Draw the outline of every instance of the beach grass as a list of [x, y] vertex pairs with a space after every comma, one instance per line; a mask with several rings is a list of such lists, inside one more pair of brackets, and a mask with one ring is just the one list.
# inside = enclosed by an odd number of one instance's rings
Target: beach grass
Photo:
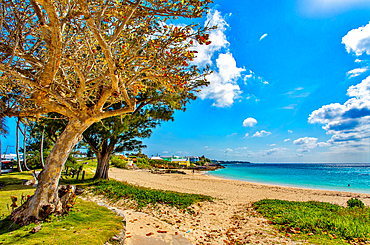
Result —
[[306, 202], [298, 202], [266, 199], [254, 203], [253, 205], [256, 209], [282, 232], [288, 236], [300, 240], [302, 239], [307, 240], [314, 244], [349, 244], [347, 243], [357, 244], [370, 240], [370, 207], [363, 208], [359, 207], [344, 207], [328, 203], [312, 201]]
[[93, 193], [99, 195], [103, 195], [108, 198], [113, 200], [117, 200], [123, 198], [135, 201], [138, 208], [146, 206], [149, 204], [155, 204], [159, 203], [164, 204], [182, 209], [186, 209], [193, 204], [203, 201], [212, 201], [212, 198], [209, 196], [194, 194], [190, 194], [171, 191], [165, 191], [142, 187], [130, 184], [126, 182], [122, 182], [114, 180], [100, 180], [95, 182], [91, 185], [91, 189]]

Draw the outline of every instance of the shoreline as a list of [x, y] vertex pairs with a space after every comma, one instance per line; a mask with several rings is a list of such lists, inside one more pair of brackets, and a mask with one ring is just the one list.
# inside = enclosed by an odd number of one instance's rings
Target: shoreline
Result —
[[328, 202], [346, 207], [347, 200], [354, 197], [361, 199], [367, 206], [370, 206], [370, 194], [350, 192], [324, 190], [296, 187], [274, 185], [227, 179], [222, 177], [208, 175], [207, 173], [197, 172], [193, 174], [191, 170], [185, 170], [186, 175], [176, 174], [152, 174], [146, 171], [136, 171], [113, 168], [109, 169], [109, 176], [115, 179], [138, 185], [155, 189], [168, 190], [173, 191], [207, 195], [215, 198], [240, 203], [249, 203], [258, 201], [264, 199], [277, 199], [291, 201], [315, 201]]
[[339, 188], [338, 190], [332, 189], [326, 189], [325, 187], [321, 188], [307, 187], [305, 186], [293, 185], [276, 183], [262, 182], [245, 180], [236, 178], [231, 178], [209, 174], [207, 173], [212, 171], [205, 171], [204, 175], [211, 177], [214, 177], [227, 180], [231, 180], [244, 182], [254, 184], [282, 187], [294, 188], [311, 190], [320, 191], [325, 191], [342, 192], [355, 194], [370, 195], [370, 190], [367, 192], [362, 192], [361, 193], [362, 189], [350, 190], [346, 191], [348, 190], [341, 189]]

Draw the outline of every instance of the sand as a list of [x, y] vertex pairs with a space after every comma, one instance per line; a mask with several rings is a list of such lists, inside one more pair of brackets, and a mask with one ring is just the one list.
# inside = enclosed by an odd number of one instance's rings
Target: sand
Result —
[[[345, 206], [348, 199], [356, 197], [362, 200], [366, 205], [370, 207], [370, 195], [345, 192], [315, 190], [259, 184], [213, 177], [200, 172], [184, 171], [188, 174], [154, 174], [140, 170], [136, 171], [113, 168], [108, 173], [111, 178], [149, 188], [208, 195], [216, 198], [214, 202], [204, 202], [192, 206], [194, 214], [164, 205], [159, 205], [155, 207], [146, 207], [141, 211], [171, 226], [174, 231], [190, 240], [194, 244], [243, 244], [247, 243], [256, 244], [303, 244], [308, 241], [294, 241], [290, 239], [291, 234], [279, 234], [268, 221], [262, 217], [251, 207], [251, 203], [265, 198], [295, 201], [321, 201]], [[129, 205], [124, 200], [114, 204], [123, 208], [131, 209]], [[131, 234], [142, 230], [131, 230]]]

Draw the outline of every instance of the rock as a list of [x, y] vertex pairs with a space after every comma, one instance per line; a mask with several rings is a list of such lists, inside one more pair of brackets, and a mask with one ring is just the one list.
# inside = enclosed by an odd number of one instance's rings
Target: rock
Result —
[[42, 224], [35, 227], [31, 230], [31, 233], [34, 233], [32, 234], [36, 233], [41, 230], [42, 226], [42, 225]]

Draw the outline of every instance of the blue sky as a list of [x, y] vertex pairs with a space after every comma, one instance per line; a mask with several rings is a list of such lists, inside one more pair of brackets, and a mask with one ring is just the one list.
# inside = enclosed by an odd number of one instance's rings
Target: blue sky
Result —
[[208, 80], [212, 83], [199, 94], [199, 98], [188, 106], [186, 112], [176, 112], [174, 122], [163, 123], [161, 127], [156, 129], [150, 139], [144, 141], [149, 147], [143, 151], [148, 155], [204, 155], [211, 159], [228, 160], [242, 160], [261, 163], [268, 162], [369, 162], [370, 110], [370, 74], [369, 70], [370, 52], [370, 1], [357, 0], [291, 0], [277, 1], [263, 0], [235, 1], [215, 0], [210, 13], [202, 22], [208, 21], [220, 27], [210, 35], [213, 44], [199, 47], [199, 56], [196, 63], [200, 65], [211, 64], [215, 72]]
[[[214, 0], [210, 13], [199, 22], [203, 23], [208, 22], [212, 25], [217, 24], [219, 28], [210, 34], [211, 45], [197, 47], [199, 56], [193, 63], [203, 66], [209, 63], [215, 72], [208, 78], [210, 85], [199, 93], [197, 100], [190, 103], [185, 112], [175, 112], [175, 122], [167, 122], [153, 131], [152, 137], [143, 141], [148, 147], [142, 151], [149, 156], [155, 155], [204, 155], [209, 158], [223, 160], [242, 160], [260, 163], [271, 162], [369, 162], [370, 158], [370, 2], [366, 0], [258, 0], [238, 1]], [[7, 144], [15, 145], [14, 132], [3, 141], [3, 152]]]

